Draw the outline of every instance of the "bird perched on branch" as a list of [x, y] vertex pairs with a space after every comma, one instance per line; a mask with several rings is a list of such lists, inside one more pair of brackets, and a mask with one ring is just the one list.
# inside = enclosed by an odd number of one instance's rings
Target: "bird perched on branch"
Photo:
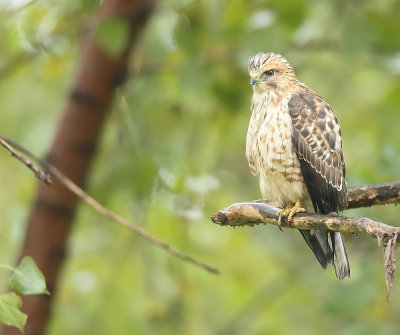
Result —
[[[277, 213], [281, 221], [284, 217], [290, 222], [296, 213], [305, 211], [325, 214], [342, 211], [347, 205], [347, 191], [345, 177], [345, 165], [343, 157], [340, 126], [330, 106], [317, 94], [298, 80], [292, 67], [283, 56], [273, 53], [259, 53], [249, 59], [248, 69], [253, 90], [251, 114], [246, 143], [246, 155], [252, 173], [260, 177], [260, 187], [263, 197], [280, 202], [285, 209]], [[341, 280], [350, 276], [350, 269], [341, 233], [335, 232], [299, 230], [303, 237], [323, 268], [329, 263], [333, 263], [337, 278]]]

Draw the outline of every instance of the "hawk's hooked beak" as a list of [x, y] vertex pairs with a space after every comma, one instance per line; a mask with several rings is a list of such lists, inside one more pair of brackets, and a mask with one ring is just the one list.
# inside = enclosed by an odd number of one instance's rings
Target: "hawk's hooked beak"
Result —
[[258, 75], [256, 72], [252, 72], [251, 74], [250, 72], [250, 85], [253, 86], [257, 84], [259, 82]]
[[251, 77], [250, 80], [250, 85], [253, 86], [257, 84], [258, 81], [259, 80], [253, 77]]

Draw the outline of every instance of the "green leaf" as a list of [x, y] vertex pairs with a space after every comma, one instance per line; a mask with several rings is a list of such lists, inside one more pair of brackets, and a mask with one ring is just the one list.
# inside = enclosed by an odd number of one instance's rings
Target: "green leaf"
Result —
[[19, 296], [12, 292], [10, 293], [4, 294], [0, 296], [0, 322], [10, 326], [14, 326], [20, 329], [22, 333], [27, 319], [27, 315], [21, 312], [20, 308], [22, 304], [22, 300]]
[[122, 19], [109, 19], [101, 22], [97, 28], [95, 35], [96, 40], [103, 49], [112, 57], [116, 57], [120, 55], [125, 49], [128, 44], [129, 40], [129, 25], [127, 21]]
[[10, 279], [10, 284], [13, 290], [18, 293], [25, 294], [49, 294], [48, 290], [46, 289], [46, 285], [44, 276], [41, 272], [36, 265], [34, 261], [31, 257], [24, 257], [19, 265]]

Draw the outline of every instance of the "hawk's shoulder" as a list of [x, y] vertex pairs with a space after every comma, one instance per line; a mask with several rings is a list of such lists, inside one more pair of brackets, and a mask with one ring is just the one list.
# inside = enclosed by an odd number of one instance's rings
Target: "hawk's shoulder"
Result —
[[317, 212], [326, 213], [343, 210], [347, 205], [347, 194], [345, 178], [345, 165], [343, 156], [340, 126], [335, 115], [330, 107], [320, 96], [304, 85], [300, 85], [298, 93], [293, 93], [288, 103], [289, 112], [292, 120], [293, 134], [293, 144], [300, 163], [302, 174], [315, 209]]

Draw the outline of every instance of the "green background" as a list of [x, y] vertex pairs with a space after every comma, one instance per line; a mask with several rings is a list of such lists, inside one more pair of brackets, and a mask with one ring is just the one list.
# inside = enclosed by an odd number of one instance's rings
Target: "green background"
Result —
[[[400, 2], [392, 0], [371, 1], [244, 1], [161, 1], [130, 61], [130, 77], [115, 99], [88, 182], [88, 192], [107, 207], [145, 227], [151, 233], [198, 258], [219, 268], [222, 274], [215, 276], [173, 257], [82, 205], [70, 242], [69, 258], [63, 270], [49, 334], [355, 334], [396, 334], [399, 328], [400, 300], [399, 280], [395, 280], [390, 303], [386, 305], [383, 254], [376, 241], [366, 236], [345, 236], [351, 268], [351, 279], [341, 282], [336, 279], [332, 267], [323, 271], [298, 232], [287, 229], [282, 233], [274, 226], [247, 228], [218, 227], [210, 221], [209, 216], [232, 203], [260, 198], [257, 179], [250, 174], [245, 156], [245, 138], [248, 124], [251, 92], [247, 70], [248, 57], [260, 51], [281, 53], [292, 63], [300, 80], [319, 93], [333, 108], [342, 127], [348, 186], [399, 180], [400, 164]], [[18, 2], [0, 1], [0, 133], [15, 140], [42, 156], [49, 147], [62, 107], [77, 68], [85, 23], [98, 5], [97, 0], [77, 2], [38, 0], [23, 5]], [[2, 149], [0, 153], [0, 263], [11, 264], [17, 259], [25, 230], [25, 223], [37, 182], [28, 170]], [[393, 225], [398, 225], [399, 209], [393, 205], [347, 211], [347, 215], [361, 215]], [[124, 41], [124, 25], [105, 25], [98, 37], [113, 53]], [[7, 272], [0, 276], [0, 285], [6, 290]]]

